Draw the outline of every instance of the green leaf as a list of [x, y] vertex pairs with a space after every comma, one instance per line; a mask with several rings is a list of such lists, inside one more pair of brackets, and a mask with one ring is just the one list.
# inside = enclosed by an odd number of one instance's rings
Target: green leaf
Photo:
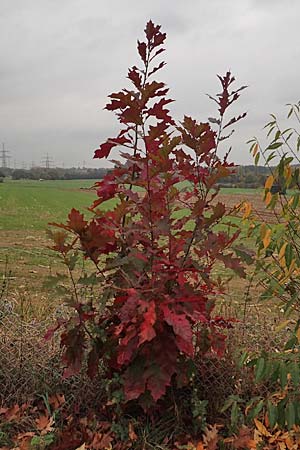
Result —
[[286, 406], [285, 413], [287, 426], [290, 431], [291, 429], [295, 423], [296, 416], [294, 404], [291, 402], [289, 402]]
[[258, 417], [259, 413], [262, 411], [265, 401], [264, 403], [264, 399], [261, 399], [251, 411], [248, 417], [249, 417], [250, 421], [251, 420]]
[[237, 401], [234, 396], [229, 396], [226, 400], [223, 406], [220, 411], [222, 413], [223, 413], [229, 409], [232, 405], [233, 403]]
[[295, 401], [294, 403], [295, 413], [296, 415], [295, 420], [295, 424], [298, 425], [300, 424], [300, 403], [299, 401]]
[[291, 207], [293, 208], [291, 209], [295, 209], [298, 206], [299, 202], [299, 201], [300, 196], [298, 192], [297, 195], [296, 193], [293, 197], [293, 201]]
[[260, 158], [260, 153], [258, 152], [255, 157], [254, 163], [255, 161], [255, 166], [257, 166]]
[[286, 246], [285, 253], [285, 259], [287, 267], [289, 268], [291, 264], [293, 257], [293, 248], [291, 244], [289, 244]]
[[269, 421], [271, 427], [273, 429], [277, 422], [278, 412], [277, 407], [270, 401], [268, 401], [267, 404], [267, 410]]
[[284, 399], [280, 401], [277, 406], [277, 422], [279, 426], [279, 427], [283, 429], [285, 426], [286, 421], [285, 410], [286, 399]]
[[241, 368], [243, 367], [249, 355], [247, 351], [245, 351], [241, 356], [238, 363], [238, 367]]
[[272, 372], [270, 374], [270, 382], [273, 383], [277, 382], [277, 381], [279, 377], [279, 367], [280, 365], [278, 361], [273, 361], [272, 364]]
[[277, 130], [275, 134], [274, 141], [273, 139], [274, 142], [277, 141], [281, 134], [280, 130]]
[[298, 342], [297, 336], [295, 335], [293, 335], [287, 342], [284, 348], [284, 350], [288, 350], [293, 349]]
[[255, 369], [255, 381], [258, 382], [262, 380], [264, 376], [265, 373], [266, 363], [265, 359], [262, 357], [260, 358], [259, 358], [256, 364]]
[[275, 152], [271, 152], [266, 161], [266, 163], [268, 163], [272, 160], [277, 156]]
[[236, 401], [234, 401], [232, 405], [231, 414], [231, 425], [234, 429], [236, 428], [238, 424], [239, 418], [240, 409]]
[[283, 144], [283, 142], [277, 142], [275, 143], [274, 143], [270, 145], [269, 145], [267, 149], [269, 150], [273, 150], [278, 148], [282, 146]]
[[[272, 132], [273, 131], [275, 127], [273, 122], [269, 124], [270, 126], [271, 124], [273, 125], [269, 127], [271, 128], [269, 130], [267, 134], [267, 137], [269, 137]], [[268, 124], [264, 127], [265, 128], [268, 126]]]
[[277, 193], [273, 195], [272, 198], [272, 199], [268, 206], [269, 209], [274, 209], [277, 203], [278, 199], [278, 193]]
[[300, 382], [300, 369], [299, 364], [298, 364], [295, 362], [291, 362], [288, 366], [288, 371], [291, 375], [292, 380], [295, 387], [299, 387], [298, 386]]
[[233, 247], [233, 249], [238, 257], [244, 262], [248, 265], [252, 264], [254, 260], [254, 256], [253, 253], [255, 252], [252, 252], [245, 247], [245, 248], [241, 245], [238, 247]]
[[279, 371], [279, 375], [281, 387], [283, 390], [286, 387], [287, 383], [287, 368], [285, 362], [281, 362], [280, 365]]

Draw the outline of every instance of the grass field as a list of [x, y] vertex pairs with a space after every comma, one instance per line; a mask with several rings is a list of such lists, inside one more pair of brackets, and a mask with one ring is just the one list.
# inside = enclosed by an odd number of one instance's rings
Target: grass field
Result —
[[[93, 185], [93, 180], [39, 181], [14, 181], [6, 180], [0, 187], [0, 275], [4, 273], [6, 264], [11, 272], [11, 288], [16, 291], [21, 287], [22, 293], [31, 292], [30, 298], [32, 302], [36, 297], [36, 304], [39, 304], [39, 296], [43, 294], [43, 281], [49, 274], [63, 269], [56, 254], [47, 248], [50, 243], [45, 232], [49, 222], [65, 222], [69, 212], [73, 207], [83, 211], [90, 206], [95, 196], [94, 192], [87, 189]], [[220, 200], [230, 207], [246, 198], [251, 197], [256, 202], [260, 201], [260, 193], [254, 190], [225, 188], [220, 192]]]
[[61, 222], [65, 220], [68, 212], [73, 207], [80, 209], [87, 207], [92, 201], [95, 196], [94, 192], [82, 191], [79, 188], [87, 188], [92, 186], [94, 180], [38, 181], [28, 181], [9, 181], [0, 185], [0, 230], [44, 230], [48, 222], [55, 221]]
[[[83, 211], [91, 204], [95, 195], [94, 191], [89, 192], [87, 189], [93, 185], [93, 180], [67, 180], [41, 181], [23, 180], [21, 181], [7, 181], [0, 185], [0, 231], [19, 230], [29, 231], [36, 230], [45, 230], [49, 221], [61, 222], [65, 221], [68, 213], [73, 207]], [[238, 197], [238, 200], [257, 195], [259, 191], [255, 190], [227, 188], [221, 191], [222, 197], [227, 197], [231, 204], [235, 202]]]

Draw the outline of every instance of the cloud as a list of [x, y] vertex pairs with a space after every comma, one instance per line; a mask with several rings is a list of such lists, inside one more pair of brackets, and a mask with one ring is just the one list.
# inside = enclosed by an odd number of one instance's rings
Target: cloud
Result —
[[168, 36], [166, 57], [167, 67], [160, 76], [170, 85], [171, 95], [177, 102], [171, 107], [179, 120], [185, 112], [203, 120], [214, 113], [205, 93], [215, 93], [219, 88], [215, 74], [224, 72], [230, 68], [236, 76], [238, 84], [248, 84], [249, 88], [243, 95], [239, 104], [233, 112], [249, 111], [247, 119], [239, 125], [233, 142], [237, 148], [232, 153], [233, 158], [242, 164], [251, 161], [245, 141], [261, 129], [270, 112], [283, 111], [285, 103], [296, 101], [300, 98], [298, 78], [300, 59], [298, 41], [298, 19], [300, 12], [300, 2], [289, 0], [289, 8], [281, 0], [226, 0], [213, 0], [206, 2], [197, 0], [165, 2], [158, 0], [147, 2], [139, 0], [111, 0], [107, 2], [76, 0], [13, 0], [2, 0], [0, 7], [0, 49], [2, 57], [0, 72], [0, 138], [11, 150], [13, 159], [24, 160], [41, 159], [45, 152], [69, 165], [76, 161], [91, 159], [93, 152], [100, 142], [116, 130], [118, 125], [113, 115], [103, 110], [107, 94], [123, 87], [128, 67], [137, 62], [136, 39], [142, 37], [145, 23], [149, 18], [162, 25]]

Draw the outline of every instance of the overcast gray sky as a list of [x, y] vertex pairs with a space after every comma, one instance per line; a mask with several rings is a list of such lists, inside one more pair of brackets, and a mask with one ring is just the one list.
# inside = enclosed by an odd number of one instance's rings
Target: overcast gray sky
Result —
[[128, 67], [138, 62], [136, 54], [136, 38], [142, 38], [145, 23], [150, 18], [161, 25], [167, 36], [166, 52], [164, 58], [168, 63], [158, 77], [169, 84], [171, 95], [176, 101], [172, 108], [176, 118], [181, 119], [184, 113], [203, 120], [213, 113], [213, 107], [204, 93], [215, 93], [219, 87], [215, 74], [231, 69], [239, 84], [249, 84], [234, 112], [248, 111], [248, 117], [237, 128], [231, 159], [238, 163], [250, 163], [251, 159], [245, 141], [260, 131], [271, 112], [284, 114], [284, 104], [299, 101], [300, 47], [300, 0], [294, 0], [108, 0], [0, 0], [1, 63], [0, 68], [0, 139], [11, 152], [11, 167], [16, 159], [18, 166], [23, 162], [40, 164], [47, 151], [57, 165], [73, 166], [82, 165], [84, 160], [87, 166], [103, 166], [103, 161], [92, 161], [93, 151], [104, 140], [118, 129], [118, 122], [112, 113], [102, 110], [108, 94], [124, 87]]

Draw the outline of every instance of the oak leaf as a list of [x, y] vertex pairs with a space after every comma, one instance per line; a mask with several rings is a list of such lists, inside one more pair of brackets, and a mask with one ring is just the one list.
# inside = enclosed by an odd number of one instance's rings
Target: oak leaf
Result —
[[218, 426], [219, 425], [215, 424], [212, 426], [210, 425], [204, 429], [203, 441], [205, 445], [207, 450], [217, 450], [218, 446], [219, 438], [218, 430]]

